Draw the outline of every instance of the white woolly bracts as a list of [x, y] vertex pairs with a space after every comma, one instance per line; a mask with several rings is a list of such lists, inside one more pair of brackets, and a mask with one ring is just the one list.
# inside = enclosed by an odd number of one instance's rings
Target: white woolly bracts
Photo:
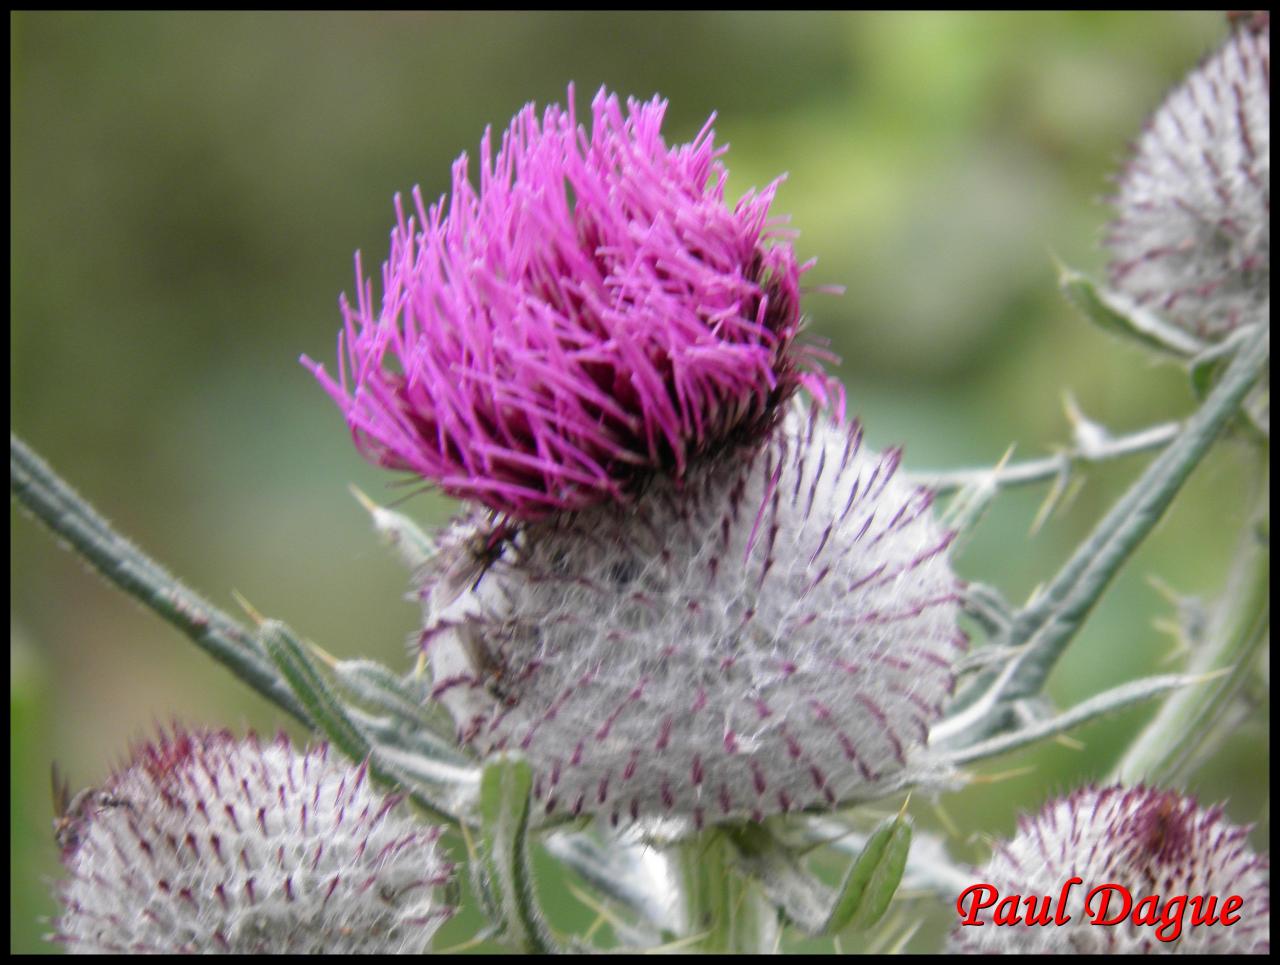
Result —
[[482, 755], [512, 749], [526, 754], [535, 769], [535, 793], [546, 812], [592, 813], [612, 822], [680, 818], [694, 826], [831, 805], [876, 794], [911, 766], [953, 686], [953, 663], [968, 643], [956, 625], [960, 585], [945, 559], [951, 537], [932, 520], [931, 494], [896, 475], [900, 452], [871, 453], [862, 446], [862, 430], [796, 405], [761, 445], [728, 451], [692, 470], [682, 482], [657, 476], [630, 506], [601, 506], [525, 526], [507, 540], [486, 537], [483, 525], [465, 520], [444, 536], [441, 552], [421, 577], [425, 624], [421, 639], [434, 679], [434, 696], [453, 716], [461, 740]]
[[1105, 241], [1112, 254], [1109, 271], [1112, 286], [1158, 312], [1189, 333], [1208, 340], [1219, 339], [1242, 325], [1269, 320], [1269, 219], [1270, 158], [1269, 23], [1255, 29], [1237, 28], [1227, 42], [1173, 90], [1148, 122], [1119, 181], [1113, 203], [1117, 212]]
[[397, 808], [400, 798], [371, 787], [366, 768], [331, 757], [326, 744], [296, 751], [284, 736], [272, 742], [238, 741], [229, 733], [175, 729], [135, 749], [129, 764], [64, 820], [63, 861], [71, 876], [57, 887], [62, 909], [53, 937], [74, 952], [151, 953], [420, 953], [452, 910], [436, 892], [449, 881], [452, 869], [437, 853], [438, 828], [421, 824]]

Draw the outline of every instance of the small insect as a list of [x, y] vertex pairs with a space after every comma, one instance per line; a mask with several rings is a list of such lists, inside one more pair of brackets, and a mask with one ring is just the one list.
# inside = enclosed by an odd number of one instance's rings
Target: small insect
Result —
[[508, 690], [506, 679], [509, 671], [500, 653], [495, 653], [484, 639], [479, 630], [472, 627], [461, 627], [459, 635], [459, 641], [471, 667], [479, 678], [485, 691], [497, 700], [509, 706], [514, 706], [516, 699]]
[[64, 854], [75, 850], [81, 842], [83, 832], [92, 814], [104, 810], [117, 807], [126, 807], [133, 811], [133, 806], [129, 801], [93, 787], [86, 788], [71, 796], [67, 779], [60, 775], [56, 762], [51, 765], [51, 780], [54, 815], [52, 826], [55, 841]]
[[1166, 794], [1160, 800], [1151, 817], [1151, 823], [1146, 833], [1145, 844], [1150, 854], [1161, 855], [1169, 847], [1175, 848], [1180, 844], [1182, 827], [1177, 808], [1178, 800], [1173, 794]]
[[468, 592], [473, 592], [488, 571], [503, 555], [508, 544], [514, 541], [515, 531], [508, 523], [492, 527], [473, 524], [458, 532], [450, 542], [439, 550], [439, 561], [435, 568], [438, 575], [432, 580], [431, 605], [436, 612], [443, 611]]

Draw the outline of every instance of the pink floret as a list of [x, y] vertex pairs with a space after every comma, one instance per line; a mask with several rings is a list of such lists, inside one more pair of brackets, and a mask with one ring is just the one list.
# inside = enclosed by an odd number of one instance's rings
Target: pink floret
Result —
[[531, 103], [515, 117], [494, 157], [489, 130], [481, 141], [479, 191], [470, 184], [465, 153], [454, 164], [451, 194], [428, 208], [416, 188], [408, 216], [400, 196], [379, 309], [357, 258], [357, 305], [341, 300], [346, 327], [339, 337], [339, 379], [303, 358], [341, 408], [362, 454], [377, 465], [415, 473], [447, 492], [524, 521], [609, 500], [626, 500], [641, 478], [656, 471], [682, 476], [690, 461], [727, 443], [767, 431], [785, 400], [803, 383], [822, 399], [830, 388], [814, 348], [798, 346], [800, 267], [784, 230], [767, 213], [780, 179], [728, 207], [724, 199], [726, 172], [709, 122], [692, 142], [667, 148], [660, 133], [666, 101], [628, 102], [625, 118], [616, 96], [601, 89], [593, 101], [590, 133], [575, 121], [570, 87], [568, 111], [551, 104], [539, 120]]

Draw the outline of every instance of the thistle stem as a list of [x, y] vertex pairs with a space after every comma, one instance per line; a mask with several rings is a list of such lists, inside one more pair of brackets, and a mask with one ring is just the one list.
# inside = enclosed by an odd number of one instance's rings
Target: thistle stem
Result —
[[710, 828], [676, 844], [674, 857], [684, 905], [686, 933], [699, 937], [691, 949], [707, 953], [759, 954], [773, 952], [778, 935], [777, 912], [766, 900], [758, 883], [746, 877], [737, 866], [735, 849], [728, 835], [720, 829]]
[[1072, 466], [1078, 462], [1097, 463], [1162, 448], [1176, 438], [1182, 427], [1179, 422], [1167, 422], [1126, 435], [1107, 439], [1087, 447], [1075, 446], [1048, 457], [1015, 463], [996, 469], [982, 467], [947, 471], [913, 473], [911, 479], [945, 496], [970, 484], [991, 480], [1000, 488], [1031, 484], [1058, 478], [1069, 472]]
[[1216, 603], [1207, 635], [1192, 656], [1188, 670], [1197, 674], [1228, 670], [1220, 679], [1170, 695], [1152, 720], [1130, 745], [1113, 772], [1113, 778], [1128, 785], [1143, 782], [1166, 784], [1175, 782], [1222, 737], [1223, 729], [1218, 726], [1256, 667], [1257, 657], [1269, 642], [1269, 546], [1264, 536], [1269, 522], [1269, 478], [1264, 465], [1257, 504], [1242, 533], [1225, 588]]
[[262, 652], [252, 633], [169, 574], [165, 569], [114, 530], [108, 522], [11, 431], [11, 491], [31, 513], [116, 586], [162, 617], [258, 692], [311, 728], [309, 717]]

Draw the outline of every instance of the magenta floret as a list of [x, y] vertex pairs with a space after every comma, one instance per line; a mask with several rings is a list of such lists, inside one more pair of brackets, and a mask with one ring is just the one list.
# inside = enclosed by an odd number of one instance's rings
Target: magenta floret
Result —
[[629, 100], [625, 117], [616, 96], [601, 89], [593, 101], [591, 132], [576, 123], [570, 87], [568, 110], [551, 104], [539, 119], [531, 103], [515, 117], [494, 157], [488, 129], [481, 142], [479, 191], [469, 183], [467, 155], [454, 162], [451, 196], [427, 208], [417, 188], [408, 217], [399, 196], [380, 310], [357, 262], [358, 294], [354, 308], [344, 297], [339, 380], [303, 358], [344, 412], [360, 452], [377, 465], [416, 473], [448, 492], [521, 520], [626, 497], [639, 479], [657, 470], [682, 475], [690, 461], [725, 442], [766, 432], [782, 402], [804, 383], [822, 398], [828, 390], [814, 349], [798, 345], [800, 267], [786, 234], [768, 214], [780, 178], [729, 208], [723, 199], [727, 174], [709, 122], [692, 142], [668, 148], [659, 133], [667, 102]]

